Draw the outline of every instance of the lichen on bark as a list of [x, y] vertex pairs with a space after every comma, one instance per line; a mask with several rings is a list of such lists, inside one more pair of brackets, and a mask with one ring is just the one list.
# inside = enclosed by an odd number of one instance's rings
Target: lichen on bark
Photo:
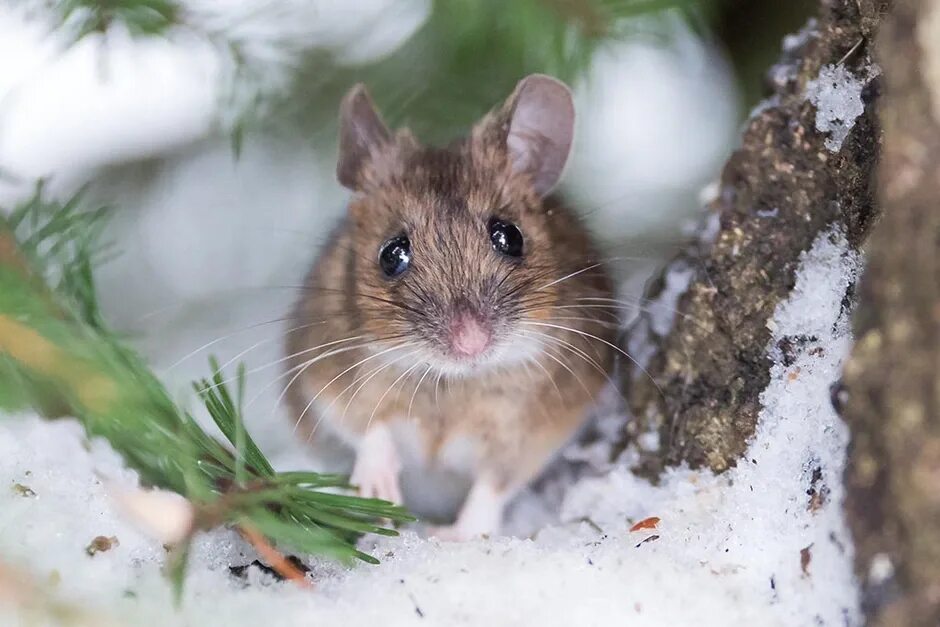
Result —
[[[615, 454], [634, 441], [638, 434], [657, 431], [661, 449], [644, 452], [641, 470], [654, 475], [665, 466], [686, 463], [720, 472], [734, 465], [753, 435], [760, 406], [759, 397], [769, 382], [768, 346], [771, 336], [767, 324], [777, 305], [791, 293], [801, 252], [807, 250], [820, 232], [839, 223], [853, 247], [860, 245], [874, 217], [873, 180], [878, 144], [874, 103], [879, 79], [870, 79], [873, 35], [880, 18], [876, 4], [863, 0], [829, 0], [822, 3], [819, 16], [798, 35], [787, 39], [781, 62], [768, 72], [769, 97], [747, 121], [739, 148], [724, 167], [716, 197], [709, 209], [717, 218], [717, 233], [709, 233], [684, 250], [651, 285], [648, 296], [654, 300], [662, 292], [669, 274], [678, 267], [693, 272], [688, 288], [678, 302], [672, 329], [660, 336], [650, 332], [649, 314], [645, 314], [626, 332], [624, 347], [649, 346], [650, 359], [626, 365], [622, 383], [632, 418], [625, 426], [615, 449]], [[807, 87], [824, 66], [839, 66], [868, 79], [861, 95], [864, 108], [836, 153], [827, 148], [828, 134], [817, 131], [815, 107], [806, 99]]]

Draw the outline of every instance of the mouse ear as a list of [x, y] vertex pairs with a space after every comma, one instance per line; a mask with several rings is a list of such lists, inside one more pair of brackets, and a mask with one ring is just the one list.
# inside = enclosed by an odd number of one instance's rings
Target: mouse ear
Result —
[[340, 183], [346, 187], [354, 190], [360, 187], [360, 178], [363, 171], [380, 153], [390, 142], [390, 133], [376, 110], [373, 102], [364, 84], [360, 83], [351, 88], [341, 103], [340, 112], [339, 155], [337, 166], [337, 177]]
[[506, 145], [513, 171], [528, 173], [537, 194], [545, 195], [557, 184], [568, 158], [573, 140], [575, 115], [571, 92], [564, 83], [548, 75], [534, 74], [521, 80], [506, 104], [509, 109], [509, 124]]

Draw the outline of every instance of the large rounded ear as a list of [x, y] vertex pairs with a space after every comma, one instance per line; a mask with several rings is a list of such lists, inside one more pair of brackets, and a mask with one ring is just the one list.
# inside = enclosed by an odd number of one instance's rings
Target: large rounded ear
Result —
[[351, 88], [343, 100], [340, 109], [339, 156], [337, 166], [337, 177], [340, 183], [351, 190], [356, 190], [360, 188], [363, 174], [390, 143], [391, 135], [375, 108], [372, 100], [365, 86], [360, 83]]
[[548, 75], [534, 74], [521, 80], [505, 105], [509, 115], [508, 134], [505, 141], [513, 171], [528, 173], [536, 192], [540, 195], [545, 195], [557, 184], [569, 156], [574, 134], [575, 112], [571, 92], [565, 84]]

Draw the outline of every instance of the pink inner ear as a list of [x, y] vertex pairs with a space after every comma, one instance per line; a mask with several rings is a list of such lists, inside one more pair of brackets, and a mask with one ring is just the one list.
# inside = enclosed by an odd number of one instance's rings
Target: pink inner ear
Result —
[[391, 135], [378, 113], [364, 85], [359, 84], [353, 87], [344, 99], [341, 108], [339, 158], [337, 165], [337, 178], [346, 188], [357, 189], [363, 169], [373, 166], [373, 162], [390, 141]]
[[514, 171], [529, 173], [536, 192], [542, 195], [547, 194], [558, 182], [568, 157], [573, 139], [574, 119], [575, 114], [571, 94], [565, 84], [546, 76], [535, 75], [524, 79], [518, 88], [507, 141], [507, 146]]

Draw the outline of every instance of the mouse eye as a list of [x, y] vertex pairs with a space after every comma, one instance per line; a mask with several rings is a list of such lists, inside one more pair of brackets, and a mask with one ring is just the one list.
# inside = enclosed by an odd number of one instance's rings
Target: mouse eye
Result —
[[393, 278], [399, 276], [407, 270], [410, 264], [411, 258], [410, 242], [406, 235], [400, 235], [385, 242], [382, 247], [379, 254], [379, 264], [384, 274], [388, 277]]
[[490, 239], [494, 250], [502, 254], [512, 257], [521, 257], [523, 253], [523, 247], [524, 241], [523, 236], [519, 228], [512, 223], [506, 222], [494, 217], [490, 219], [488, 224]]

